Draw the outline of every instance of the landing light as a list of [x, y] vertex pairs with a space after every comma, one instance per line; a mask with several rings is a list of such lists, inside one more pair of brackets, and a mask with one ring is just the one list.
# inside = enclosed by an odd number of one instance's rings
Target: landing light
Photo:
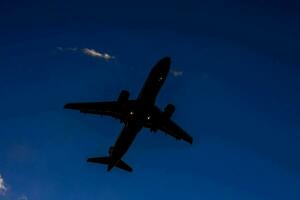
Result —
[[130, 115], [133, 115], [135, 113], [132, 111], [131, 110]]
[[149, 116], [148, 115], [147, 120], [150, 120], [151, 116]]

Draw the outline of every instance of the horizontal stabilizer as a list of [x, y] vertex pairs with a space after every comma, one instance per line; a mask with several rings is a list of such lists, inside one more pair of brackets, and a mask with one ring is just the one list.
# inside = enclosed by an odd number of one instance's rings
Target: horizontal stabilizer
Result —
[[116, 165], [116, 167], [117, 167], [126, 171], [132, 172], [132, 168], [127, 164], [123, 161], [121, 160], [119, 160]]
[[96, 157], [92, 158], [88, 158], [87, 162], [97, 163], [102, 164], [110, 164], [111, 158], [109, 157]]
[[[112, 161], [111, 157], [96, 157], [92, 158], [88, 158], [87, 161], [88, 162], [103, 164], [109, 165], [108, 166], [108, 171], [110, 171], [113, 166], [112, 167], [111, 159]], [[117, 167], [126, 171], [131, 172], [133, 171], [131, 167], [123, 161], [121, 160], [119, 160], [115, 165], [115, 167]]]

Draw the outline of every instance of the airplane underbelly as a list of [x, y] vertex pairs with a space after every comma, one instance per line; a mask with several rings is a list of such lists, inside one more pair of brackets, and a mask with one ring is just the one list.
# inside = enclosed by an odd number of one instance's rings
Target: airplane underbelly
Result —
[[139, 131], [142, 129], [142, 123], [141, 125], [139, 124], [129, 123], [125, 125], [122, 130], [119, 137], [116, 142], [111, 153], [113, 157], [117, 157], [119, 159], [126, 153], [129, 147], [130, 147]]

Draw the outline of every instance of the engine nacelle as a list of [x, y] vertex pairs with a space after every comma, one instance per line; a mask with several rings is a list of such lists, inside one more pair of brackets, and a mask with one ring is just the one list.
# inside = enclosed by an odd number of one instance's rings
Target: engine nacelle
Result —
[[170, 119], [173, 114], [175, 111], [175, 106], [172, 104], [168, 104], [165, 108], [163, 113], [163, 117], [166, 119]]
[[150, 131], [152, 132], [156, 132], [159, 128], [161, 125], [162, 124], [166, 121], [170, 119], [175, 111], [175, 106], [173, 104], [169, 104], [164, 108], [164, 112], [163, 110], [162, 115], [160, 119], [159, 118], [155, 121], [153, 123], [151, 128], [150, 126]]
[[120, 103], [126, 103], [128, 101], [130, 93], [128, 93], [130, 92], [126, 90], [122, 90], [119, 96], [117, 101]]

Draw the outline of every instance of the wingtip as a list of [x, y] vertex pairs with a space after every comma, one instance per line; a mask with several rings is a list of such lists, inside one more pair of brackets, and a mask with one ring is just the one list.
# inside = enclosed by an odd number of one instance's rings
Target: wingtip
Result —
[[72, 103], [68, 103], [64, 105], [64, 109], [72, 109]]
[[166, 56], [162, 58], [161, 61], [167, 63], [167, 65], [170, 65], [171, 63], [171, 57], [170, 56]]

